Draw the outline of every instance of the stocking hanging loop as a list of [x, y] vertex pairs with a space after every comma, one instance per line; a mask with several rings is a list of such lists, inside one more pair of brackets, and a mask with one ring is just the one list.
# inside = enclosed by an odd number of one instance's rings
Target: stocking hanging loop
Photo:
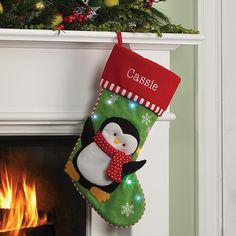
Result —
[[118, 43], [121, 47], [122, 45], [122, 33], [121, 32], [117, 32], [117, 37]]

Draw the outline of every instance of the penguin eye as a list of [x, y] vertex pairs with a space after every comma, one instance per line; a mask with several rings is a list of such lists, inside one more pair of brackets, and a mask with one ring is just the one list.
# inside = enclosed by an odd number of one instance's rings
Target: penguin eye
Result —
[[121, 146], [125, 147], [127, 145], [125, 143]]
[[115, 134], [114, 132], [114, 136], [117, 136], [116, 132]]

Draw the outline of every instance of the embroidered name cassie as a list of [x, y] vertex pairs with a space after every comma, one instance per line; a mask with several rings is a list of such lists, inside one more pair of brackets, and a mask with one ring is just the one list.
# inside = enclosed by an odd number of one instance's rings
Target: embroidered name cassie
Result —
[[129, 69], [127, 73], [127, 77], [130, 79], [133, 79], [134, 81], [143, 85], [151, 90], [156, 91], [158, 87], [158, 84], [154, 83], [154, 80], [151, 80], [141, 75], [135, 71], [136, 70], [132, 68], [130, 69]]

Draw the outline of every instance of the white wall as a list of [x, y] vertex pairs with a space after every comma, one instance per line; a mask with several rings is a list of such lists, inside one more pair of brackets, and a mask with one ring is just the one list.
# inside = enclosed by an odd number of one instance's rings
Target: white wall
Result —
[[223, 78], [223, 115], [222, 113], [223, 121], [223, 187], [224, 229], [224, 236], [232, 236], [236, 235], [236, 143], [236, 124], [235, 120], [236, 114], [236, 103], [235, 105], [236, 97], [235, 89], [236, 87], [236, 78], [234, 70], [236, 63], [236, 46], [235, 42], [236, 34], [236, 29], [234, 26], [234, 17], [236, 5], [236, 2], [232, 0], [222, 1], [223, 12], [222, 29], [222, 62], [223, 68], [222, 72]]

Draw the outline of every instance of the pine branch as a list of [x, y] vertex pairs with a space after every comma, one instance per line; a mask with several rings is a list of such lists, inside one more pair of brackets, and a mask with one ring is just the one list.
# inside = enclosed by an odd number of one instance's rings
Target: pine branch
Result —
[[162, 34], [163, 33], [177, 33], [192, 34], [199, 34], [199, 31], [193, 30], [195, 29], [190, 29], [184, 28], [181, 24], [179, 25], [172, 24], [168, 24], [161, 27]]
[[[74, 11], [78, 11], [85, 15], [85, 9], [90, 8], [89, 3], [93, 4], [101, 7], [96, 12], [97, 14], [90, 19], [82, 22], [75, 21], [70, 23], [64, 21], [63, 23], [66, 30], [82, 30], [105, 31], [116, 31], [139, 32], [156, 32], [160, 37], [162, 32], [177, 33], [199, 33], [191, 29], [186, 29], [181, 25], [176, 25], [172, 24], [167, 16], [159, 9], [151, 7], [147, 7], [146, 0], [119, 0], [120, 2], [118, 6], [111, 7], [107, 7], [103, 4], [103, 0], [89, 0], [88, 5], [85, 4], [84, 0], [0, 0], [3, 6], [3, 11], [0, 15], [0, 28], [17, 28], [48, 29], [52, 29], [52, 21], [58, 13], [62, 13], [65, 16], [71, 16]], [[60, 20], [58, 24], [62, 23]]]
[[160, 25], [164, 25], [169, 24], [171, 23], [169, 18], [163, 13], [159, 10], [155, 8], [150, 8], [146, 11], [150, 11], [150, 13], [157, 21]]

